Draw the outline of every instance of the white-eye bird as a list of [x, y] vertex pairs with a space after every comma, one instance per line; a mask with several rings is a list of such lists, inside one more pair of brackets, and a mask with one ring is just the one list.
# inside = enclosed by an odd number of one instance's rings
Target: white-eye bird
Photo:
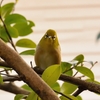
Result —
[[36, 48], [35, 56], [35, 60], [36, 66], [42, 68], [40, 69], [44, 70], [51, 65], [58, 64], [62, 63], [61, 62], [61, 51], [59, 43], [56, 32], [54, 30], [51, 29], [47, 30], [47, 31], [38, 44]]

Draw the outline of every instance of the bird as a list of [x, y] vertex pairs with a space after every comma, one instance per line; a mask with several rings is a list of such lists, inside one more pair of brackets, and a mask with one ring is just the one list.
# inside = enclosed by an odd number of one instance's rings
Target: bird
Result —
[[34, 58], [35, 58], [35, 62], [36, 66], [43, 70], [44, 70], [50, 66], [56, 64], [61, 64], [61, 50], [57, 35], [56, 31], [52, 29], [48, 29], [37, 45]]

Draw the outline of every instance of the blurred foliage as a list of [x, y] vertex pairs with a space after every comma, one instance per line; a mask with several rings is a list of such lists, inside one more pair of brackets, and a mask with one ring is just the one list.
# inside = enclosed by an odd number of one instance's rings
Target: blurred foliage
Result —
[[100, 32], [99, 32], [96, 38], [97, 43], [100, 39]]

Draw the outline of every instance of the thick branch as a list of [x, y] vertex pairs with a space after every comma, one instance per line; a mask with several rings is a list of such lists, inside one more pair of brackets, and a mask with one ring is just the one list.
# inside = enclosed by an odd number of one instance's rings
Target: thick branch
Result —
[[0, 84], [0, 89], [1, 89], [8, 92], [16, 94], [23, 94], [27, 95], [31, 92], [25, 90], [21, 88], [16, 86], [15, 84], [10, 82], [11, 83], [6, 83]]
[[[82, 88], [82, 86], [84, 90], [88, 90], [92, 92], [99, 93], [100, 95], [100, 85], [92, 82], [88, 82], [80, 79], [69, 76], [65, 75], [61, 75], [59, 78], [59, 80], [60, 80], [71, 83], [78, 86], [78, 87]], [[40, 69], [35, 67], [34, 69], [38, 74], [42, 74], [44, 72]]]
[[76, 97], [85, 90], [87, 90], [85, 88], [81, 86], [80, 88], [79, 86], [77, 91], [74, 91], [76, 92], [72, 95]]
[[41, 98], [43, 100], [59, 100], [59, 99], [53, 90], [39, 77], [34, 71], [34, 70], [31, 69], [19, 55], [18, 53], [13, 50], [9, 47], [0, 39], [0, 56], [4, 61], [5, 59], [6, 64], [7, 62], [9, 66], [10, 65], [19, 75], [20, 76], [22, 77], [22, 80], [28, 84]]
[[96, 84], [92, 82], [87, 82], [80, 79], [74, 78], [69, 76], [63, 75], [61, 75], [59, 79], [64, 81], [69, 82], [76, 85], [83, 87], [85, 88], [83, 89], [86, 89], [92, 92], [99, 93], [100, 95], [100, 85], [98, 84]]
[[[59, 79], [63, 81], [65, 81], [76, 85], [82, 88], [82, 86], [84, 90], [88, 90], [92, 92], [99, 93], [100, 95], [100, 85], [92, 82], [87, 82], [83, 80], [69, 76], [63, 75], [61, 75]], [[13, 81], [20, 80], [20, 77], [18, 76], [16, 77], [5, 77], [3, 78], [5, 82], [6, 81]], [[42, 70], [37, 67], [34, 68], [34, 69], [37, 73], [41, 75], [43, 72]], [[0, 65], [7, 65], [5, 66], [10, 67], [9, 65], [8, 65], [4, 62], [0, 62]]]
[[[63, 81], [65, 81], [76, 85], [80, 87], [84, 87], [84, 91], [85, 89], [91, 91], [92, 92], [99, 93], [100, 95], [100, 85], [92, 82], [87, 82], [83, 80], [69, 76], [63, 75], [61, 75], [59, 79]], [[20, 80], [20, 77], [16, 76], [18, 77], [11, 77], [13, 78], [8, 77], [10, 78], [6, 77], [4, 79], [4, 81], [13, 81]], [[42, 70], [37, 67], [34, 68], [34, 69], [38, 74], [42, 74], [44, 72]], [[0, 66], [2, 63], [2, 65], [6, 65], [7, 67], [11, 67], [4, 62], [2, 62], [1, 64], [0, 62]]]

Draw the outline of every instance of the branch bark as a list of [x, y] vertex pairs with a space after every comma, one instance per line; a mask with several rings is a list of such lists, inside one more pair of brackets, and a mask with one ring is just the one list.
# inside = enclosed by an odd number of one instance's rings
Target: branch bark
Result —
[[[78, 86], [84, 90], [88, 90], [92, 92], [99, 93], [100, 95], [100, 85], [93, 82], [88, 82], [84, 80], [83, 80], [73, 77], [65, 75], [61, 75], [59, 79], [60, 80], [71, 83]], [[16, 77], [3, 77], [3, 81], [18, 81], [16, 80], [20, 81], [21, 80], [19, 76], [16, 75]], [[43, 70], [39, 69], [38, 67], [34, 67], [33, 70], [36, 70], [34, 71], [40, 75], [43, 73]], [[0, 62], [0, 65], [9, 67], [10, 69], [10, 67], [7, 63], [3, 62]], [[75, 93], [75, 95], [76, 95], [76, 94]]]
[[[59, 80], [60, 80], [71, 83], [72, 84], [77, 85], [79, 87], [83, 87], [84, 90], [88, 90], [95, 93], [99, 93], [100, 95], [100, 85], [93, 82], [88, 82], [84, 80], [83, 80], [73, 77], [65, 75], [61, 74], [63, 75], [60, 75]], [[44, 72], [42, 70], [35, 67], [34, 69], [38, 74], [42, 74]]]
[[6, 83], [0, 84], [0, 89], [1, 89], [8, 92], [15, 94], [23, 94], [28, 95], [30, 92], [19, 87], [14, 84], [15, 83], [9, 82], [11, 83]]
[[62, 75], [61, 75], [59, 79], [64, 81], [69, 82], [76, 85], [84, 88], [85, 91], [85, 89], [91, 91], [92, 92], [99, 93], [100, 95], [100, 85], [92, 82], [87, 82], [87, 81], [76, 78], [70, 76]]
[[27, 65], [24, 60], [20, 57], [18, 53], [13, 50], [8, 46], [0, 39], [0, 57], [9, 65], [19, 74], [20, 77], [21, 75], [22, 80], [28, 84], [41, 98], [43, 100], [60, 100], [57, 96], [55, 92], [39, 77], [35, 72], [35, 71], [30, 68], [31, 67]]

